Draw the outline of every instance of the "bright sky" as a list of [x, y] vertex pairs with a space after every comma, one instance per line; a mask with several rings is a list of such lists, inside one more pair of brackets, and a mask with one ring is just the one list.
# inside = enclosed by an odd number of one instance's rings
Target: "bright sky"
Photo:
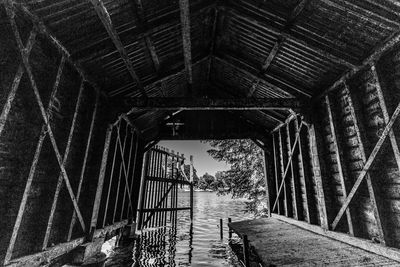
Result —
[[189, 156], [193, 154], [194, 160], [194, 166], [197, 171], [197, 174], [199, 177], [205, 174], [206, 172], [214, 176], [217, 171], [221, 171], [228, 170], [230, 166], [223, 162], [219, 162], [213, 159], [207, 152], [212, 147], [208, 144], [202, 143], [199, 141], [161, 141], [158, 145], [180, 153], [185, 155], [186, 161], [185, 161], [186, 165], [189, 161]]

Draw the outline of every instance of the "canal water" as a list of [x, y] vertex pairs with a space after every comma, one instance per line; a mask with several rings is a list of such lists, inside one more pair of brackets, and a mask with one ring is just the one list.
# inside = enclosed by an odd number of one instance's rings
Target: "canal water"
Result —
[[[227, 218], [232, 218], [232, 221], [244, 220], [252, 218], [251, 214], [245, 212], [246, 202], [244, 199], [233, 199], [229, 196], [219, 196], [214, 192], [194, 192], [194, 219], [193, 228], [190, 227], [190, 222], [189, 211], [179, 211], [178, 216], [177, 225], [156, 229], [147, 229], [142, 232], [140, 236], [140, 240], [133, 245], [128, 247], [109, 247], [104, 250], [108, 256], [106, 266], [188, 266], [206, 266], [210, 267], [231, 266], [235, 267], [240, 266], [228, 245], [228, 237]], [[189, 192], [179, 191], [179, 206], [184, 207], [189, 206]], [[224, 226], [223, 228], [224, 238], [220, 240], [220, 234], [219, 221], [221, 217], [224, 221]]]

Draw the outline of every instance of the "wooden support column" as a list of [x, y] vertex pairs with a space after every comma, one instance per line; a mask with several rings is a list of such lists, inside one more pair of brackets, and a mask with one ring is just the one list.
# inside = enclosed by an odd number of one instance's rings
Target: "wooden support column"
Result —
[[145, 152], [143, 158], [140, 187], [139, 195], [139, 199], [137, 213], [136, 219], [137, 225], [137, 230], [141, 230], [142, 228], [142, 217], [144, 206], [145, 198], [144, 200], [145, 195], [146, 183], [146, 178], [147, 174], [148, 164], [150, 157], [150, 152]]
[[[126, 178], [127, 183], [125, 185], [124, 193], [123, 197], [122, 208], [120, 216], [120, 222], [121, 220], [122, 222], [125, 209], [125, 204], [127, 193], [128, 192], [132, 192], [130, 184], [131, 185], [132, 184], [133, 176], [130, 171], [131, 171], [131, 166], [132, 152], [134, 144], [134, 134], [132, 130], [133, 129], [129, 129], [130, 143], [130, 145], [128, 157], [127, 171]], [[128, 201], [131, 203], [128, 203], [128, 210], [127, 215], [128, 215], [130, 207], [132, 206], [131, 196], [132, 195], [128, 194]], [[131, 208], [132, 212], [134, 212], [133, 207]]]
[[[139, 162], [139, 153], [138, 155], [139, 149], [139, 144], [140, 146], [139, 140], [139, 136], [137, 132], [135, 130], [136, 137], [135, 148], [133, 165], [132, 172], [132, 178], [130, 188], [130, 192], [132, 192], [132, 195], [137, 195], [136, 193], [134, 194], [134, 184], [136, 180], [137, 167]], [[133, 210], [132, 212], [129, 208], [128, 211], [128, 220], [130, 216], [132, 216], [131, 220], [132, 224], [135, 216], [136, 216], [135, 211], [135, 210], [137, 207], [133, 205], [134, 203], [132, 202]], [[133, 212], [132, 213], [132, 214], [129, 213]]]
[[187, 79], [189, 96], [192, 96], [192, 91], [191, 87], [193, 83], [192, 59], [191, 43], [190, 14], [190, 5], [189, 0], [179, 0], [180, 13], [181, 23], [182, 34], [183, 50], [184, 60], [185, 64], [186, 78]]
[[[112, 162], [111, 171], [109, 178], [108, 189], [105, 207], [104, 211], [103, 224], [103, 228], [105, 227], [107, 218], [109, 202], [110, 195], [113, 182], [114, 173], [115, 169], [115, 165], [117, 152], [118, 146], [117, 141], [118, 143], [117, 136], [118, 132], [115, 132], [116, 137], [115, 138], [114, 145], [113, 158]], [[110, 125], [111, 129], [113, 128], [112, 124], [111, 126]], [[106, 158], [106, 162], [105, 165], [107, 163], [107, 159]]]
[[[333, 147], [335, 152], [335, 156], [337, 163], [341, 187], [342, 187], [343, 196], [345, 199], [347, 198], [348, 188], [347, 188], [345, 176], [348, 173], [345, 173], [345, 164], [342, 164], [342, 156], [341, 158], [342, 153], [337, 140], [337, 135], [336, 128], [334, 124], [334, 120], [331, 108], [330, 100], [328, 94], [325, 98], [325, 101], [327, 109], [330, 130], [333, 143]], [[354, 235], [353, 225], [351, 212], [349, 207], [346, 211], [347, 222], [348, 228], [350, 235]]]
[[[276, 134], [274, 133], [271, 134], [273, 141], [273, 148], [274, 166], [275, 181], [276, 189], [275, 187], [277, 199], [277, 210], [278, 214], [281, 214], [280, 203], [279, 197], [278, 195], [279, 187], [278, 172], [278, 168], [277, 164], [278, 164], [276, 152], [277, 147], [276, 146]], [[275, 209], [271, 210], [274, 211]]]
[[[379, 200], [374, 188], [370, 175], [366, 171], [365, 178], [367, 182], [367, 185], [372, 205], [377, 226], [378, 233], [381, 243], [385, 244], [386, 242], [382, 224], [382, 219], [379, 212], [379, 204], [380, 206]], [[348, 101], [349, 107], [354, 124], [354, 126], [359, 144], [360, 155], [365, 168], [367, 160], [366, 154], [364, 146], [365, 139], [361, 132], [360, 127], [363, 127], [358, 121], [353, 100], [352, 99], [351, 93], [346, 83], [344, 83], [345, 91], [348, 96]], [[334, 224], [332, 224], [333, 231], [336, 227], [338, 222], [335, 218]]]
[[[388, 110], [383, 92], [381, 86], [379, 77], [377, 72], [376, 67], [373, 63], [371, 66], [371, 71], [376, 83], [376, 89], [381, 109], [385, 123], [386, 125], [389, 122], [390, 118]], [[396, 162], [399, 171], [400, 173], [400, 154], [399, 147], [397, 141], [396, 136], [393, 130], [390, 130], [389, 135], [389, 137], [392, 148]]]
[[[112, 223], [114, 224], [115, 222], [116, 215], [118, 208], [119, 197], [121, 189], [121, 181], [123, 174], [123, 165], [125, 167], [125, 155], [126, 143], [128, 132], [128, 124], [125, 125], [125, 132], [124, 137], [123, 144], [121, 144], [120, 124], [116, 126], [117, 128], [117, 143], [118, 143], [121, 160], [119, 166], [118, 183], [117, 188], [117, 192], [115, 198], [114, 208], [113, 215]], [[126, 171], [125, 173], [124, 171], [124, 175], [126, 175]], [[125, 168], [124, 167], [124, 169], [125, 172]]]
[[295, 150], [294, 146], [292, 150], [290, 131], [290, 130], [289, 126], [290, 122], [287, 122], [286, 127], [286, 139], [287, 151], [288, 155], [287, 156], [289, 160], [288, 164], [290, 164], [290, 177], [291, 191], [292, 197], [293, 215], [294, 219], [298, 220], [299, 218], [299, 213], [297, 199], [297, 190], [296, 186], [294, 169], [293, 164], [293, 158]]
[[318, 149], [317, 145], [317, 141], [314, 124], [309, 124], [308, 126], [309, 152], [310, 150], [312, 168], [314, 181], [316, 186], [318, 206], [318, 210], [319, 218], [320, 225], [323, 229], [328, 230], [328, 223], [326, 207], [325, 197], [323, 189], [320, 162]]
[[[99, 98], [100, 96], [98, 92], [96, 95], [96, 101], [92, 116], [89, 133], [88, 136], [86, 144], [85, 153], [81, 171], [80, 176], [77, 193], [76, 193], [78, 204], [80, 197], [82, 188], [83, 180], [84, 179], [86, 170], [89, 153], [90, 145], [91, 147], [91, 142], [93, 135], [93, 131], [96, 118], [97, 114], [97, 111], [99, 103]], [[75, 227], [76, 219], [76, 213], [74, 210], [71, 221], [68, 234], [67, 241], [70, 241], [72, 236], [74, 225]]]
[[297, 116], [294, 122], [296, 131], [299, 132], [299, 169], [301, 182], [303, 183], [304, 187], [304, 192], [305, 196], [303, 199], [304, 205], [303, 205], [305, 213], [304, 215], [305, 219], [308, 223], [311, 223], [310, 214], [310, 210], [309, 203], [308, 199], [310, 198], [308, 184], [306, 176], [306, 168], [307, 168], [304, 161], [303, 154], [301, 130], [298, 123], [298, 119]]
[[[277, 199], [278, 200], [282, 186], [283, 184], [284, 203], [284, 214], [287, 218], [289, 215], [289, 213], [288, 208], [289, 210], [288, 203], [288, 193], [286, 188], [285, 175], [285, 166], [283, 154], [283, 150], [282, 137], [280, 129], [278, 130], [279, 148], [279, 154], [281, 170], [281, 185], [277, 193]], [[275, 207], [277, 202], [276, 200], [274, 205]]]
[[[111, 139], [112, 134], [113, 130], [111, 126], [109, 126], [106, 133], [105, 144], [104, 146], [102, 160], [99, 175], [96, 193], [93, 208], [91, 219], [90, 230], [90, 236], [93, 236], [94, 230], [96, 229], [102, 196], [105, 177], [107, 165], [109, 150]], [[105, 214], [106, 212], [108, 210], [105, 210]], [[103, 224], [103, 229], [104, 227], [104, 222]]]
[[268, 151], [267, 153], [265, 146], [263, 149], [263, 160], [264, 174], [265, 186], [266, 196], [266, 200], [268, 211], [268, 216], [271, 217], [272, 208], [271, 203], [271, 186], [269, 174], [268, 169], [269, 171], [268, 162], [268, 155], [267, 157]]

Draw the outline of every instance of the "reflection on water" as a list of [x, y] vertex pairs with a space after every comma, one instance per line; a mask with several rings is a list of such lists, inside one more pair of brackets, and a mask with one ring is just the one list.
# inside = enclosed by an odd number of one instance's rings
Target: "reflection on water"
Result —
[[[147, 229], [141, 232], [137, 241], [131, 247], [114, 248], [105, 266], [149, 266], [212, 266], [239, 266], [232, 254], [227, 243], [228, 231], [226, 223], [229, 216], [234, 221], [248, 219], [251, 215], [244, 212], [245, 206], [245, 200], [233, 200], [228, 196], [224, 196], [218, 197], [214, 192], [194, 192], [194, 222], [192, 227], [190, 221], [189, 211], [179, 211], [178, 216], [177, 225], [168, 225], [165, 227], [154, 229]], [[189, 206], [189, 192], [179, 192], [179, 206]], [[219, 234], [219, 219], [224, 218], [224, 239], [221, 240]]]

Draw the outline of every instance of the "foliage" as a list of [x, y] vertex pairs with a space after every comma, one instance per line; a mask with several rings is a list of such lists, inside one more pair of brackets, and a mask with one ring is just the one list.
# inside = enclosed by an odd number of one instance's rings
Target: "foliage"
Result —
[[230, 194], [235, 198], [241, 198], [245, 197], [249, 199], [248, 206], [248, 210], [258, 214], [266, 211], [262, 206], [262, 203], [265, 203], [265, 184], [263, 166], [263, 152], [255, 143], [250, 140], [211, 140], [207, 142], [214, 148], [207, 151], [214, 159], [228, 163], [231, 167], [229, 171], [219, 172], [216, 175], [215, 188], [221, 194]]
[[204, 175], [200, 177], [197, 186], [197, 188], [203, 190], [213, 190], [214, 188], [215, 177], [207, 173], [204, 174]]

